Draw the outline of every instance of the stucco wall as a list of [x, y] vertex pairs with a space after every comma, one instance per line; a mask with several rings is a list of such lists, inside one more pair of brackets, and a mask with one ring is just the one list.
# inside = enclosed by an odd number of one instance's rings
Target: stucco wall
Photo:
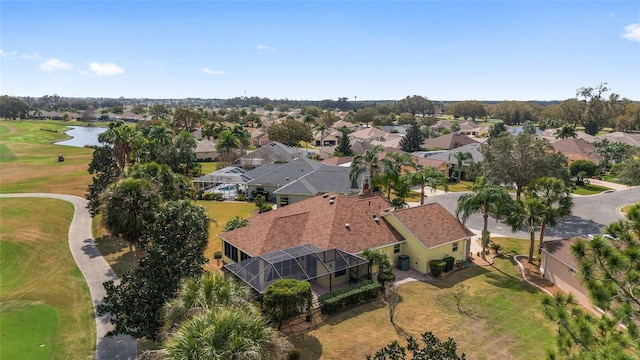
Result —
[[585, 289], [577, 278], [576, 275], [569, 266], [563, 263], [546, 253], [543, 254], [542, 268], [544, 269], [544, 277], [552, 282], [565, 292], [573, 294], [578, 302], [586, 308], [592, 309], [593, 307], [588, 297], [588, 291]]

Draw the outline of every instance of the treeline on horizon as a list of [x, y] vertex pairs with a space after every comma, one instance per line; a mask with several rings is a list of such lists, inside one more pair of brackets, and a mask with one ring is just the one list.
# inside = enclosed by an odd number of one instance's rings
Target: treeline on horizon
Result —
[[[405, 99], [391, 100], [350, 100], [346, 97], [340, 97], [336, 100], [331, 99], [317, 100], [272, 99], [267, 97], [236, 97], [227, 99], [209, 98], [180, 98], [170, 99], [134, 98], [118, 98], [68, 97], [56, 95], [45, 95], [40, 97], [17, 96], [13, 97], [23, 101], [33, 109], [48, 111], [83, 111], [88, 109], [111, 108], [121, 106], [131, 106], [139, 104], [147, 106], [158, 104], [177, 107], [186, 106], [194, 106], [206, 108], [243, 108], [285, 105], [291, 108], [301, 108], [309, 106], [314, 106], [324, 110], [333, 110], [346, 111], [381, 105], [390, 105], [410, 98], [408, 95]], [[532, 100], [530, 101], [517, 101], [524, 103], [535, 104], [543, 107], [560, 104], [563, 100]], [[435, 106], [444, 110], [449, 105], [465, 101], [463, 100], [430, 100]], [[485, 105], [492, 105], [511, 100], [478, 100]]]

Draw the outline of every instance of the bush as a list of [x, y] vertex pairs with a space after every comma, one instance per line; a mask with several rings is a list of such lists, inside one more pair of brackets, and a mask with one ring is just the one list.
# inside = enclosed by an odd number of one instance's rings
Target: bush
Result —
[[226, 232], [240, 228], [245, 226], [249, 224], [247, 219], [243, 219], [238, 216], [234, 217], [234, 218], [227, 222], [223, 231]]
[[443, 258], [443, 260], [446, 264], [445, 269], [444, 267], [444, 272], [447, 272], [453, 269], [455, 261], [455, 258], [451, 256], [446, 256], [448, 257]]
[[385, 271], [387, 272], [380, 272], [378, 275], [378, 281], [384, 289], [384, 287], [385, 283], [394, 281], [396, 277], [394, 273], [390, 271]]
[[300, 349], [296, 348], [295, 348], [288, 350], [287, 359], [290, 360], [296, 360], [300, 359], [301, 355], [301, 353]]
[[432, 276], [436, 277], [436, 278], [440, 276], [446, 267], [446, 262], [441, 260], [431, 260], [430, 262], [429, 260], [429, 265]]
[[375, 281], [369, 280], [329, 293], [322, 295], [318, 299], [320, 303], [322, 313], [327, 314], [332, 314], [352, 306], [356, 305], [378, 298], [382, 288], [381, 284]]
[[222, 253], [220, 251], [216, 251], [214, 254], [214, 259], [222, 259]]
[[279, 322], [279, 329], [283, 321], [297, 315], [305, 312], [310, 313], [313, 297], [310, 282], [292, 279], [279, 279], [269, 285], [263, 297], [263, 304], [267, 313], [276, 321]]
[[572, 162], [569, 167], [571, 176], [577, 176], [578, 172], [584, 171], [587, 177], [592, 177], [596, 174], [598, 170], [598, 166], [594, 162], [587, 160], [577, 160]]
[[219, 201], [223, 200], [223, 196], [221, 193], [205, 192], [202, 195], [202, 200], [215, 200]]
[[245, 194], [239, 194], [236, 196], [236, 200], [241, 201], [245, 201], [246, 199], [246, 198]]

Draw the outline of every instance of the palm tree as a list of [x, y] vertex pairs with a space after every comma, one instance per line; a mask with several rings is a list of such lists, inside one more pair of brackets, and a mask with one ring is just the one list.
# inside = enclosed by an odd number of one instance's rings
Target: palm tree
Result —
[[445, 192], [448, 191], [448, 186], [444, 174], [438, 171], [434, 167], [428, 166], [411, 174], [411, 183], [414, 185], [419, 185], [421, 189], [421, 193], [420, 204], [423, 205], [425, 197], [425, 186], [429, 186], [433, 192], [439, 184], [444, 187]]
[[377, 190], [376, 189], [374, 182], [377, 181], [377, 173], [380, 167], [379, 154], [384, 154], [385, 150], [382, 145], [375, 145], [372, 149], [366, 150], [364, 154], [355, 156], [351, 164], [350, 177], [351, 181], [356, 181], [359, 175], [363, 173], [368, 172], [369, 177], [368, 178], [367, 185], [371, 191]]
[[385, 251], [377, 250], [367, 249], [362, 252], [362, 257], [369, 261], [369, 280], [373, 279], [372, 278], [373, 272], [373, 266], [378, 266], [378, 271], [381, 272], [387, 271], [391, 266], [391, 263], [388, 255]]
[[530, 193], [534, 196], [540, 199], [544, 207], [540, 227], [539, 249], [538, 254], [541, 254], [541, 246], [543, 245], [546, 226], [548, 225], [552, 226], [556, 225], [559, 219], [570, 215], [573, 207], [572, 189], [561, 179], [550, 177], [543, 177], [533, 181], [529, 188]]
[[268, 359], [278, 358], [290, 348], [289, 342], [267, 324], [266, 320], [250, 301], [250, 292], [246, 287], [217, 273], [207, 273], [197, 279], [190, 279], [183, 283], [175, 299], [165, 304], [164, 313], [166, 339], [163, 350], [155, 351], [157, 357], [165, 359]]
[[452, 155], [457, 161], [456, 167], [457, 173], [457, 182], [459, 183], [461, 180], [461, 175], [463, 163], [466, 160], [472, 160], [473, 158], [472, 154], [468, 152], [464, 152], [458, 151], [454, 153], [449, 155], [449, 159], [450, 159]]
[[[488, 218], [489, 214], [493, 214], [498, 215], [503, 213], [513, 201], [508, 192], [499, 186], [491, 183], [483, 176], [477, 178], [472, 188], [473, 192], [462, 195], [458, 200], [456, 215], [464, 224], [472, 213], [481, 213], [484, 220], [482, 236], [482, 258], [485, 259], [485, 252], [488, 239]], [[469, 258], [470, 252], [470, 243], [467, 243], [467, 259]]]
[[310, 129], [312, 126], [316, 121], [314, 117], [312, 115], [308, 114], [304, 116], [303, 121]]
[[387, 157], [381, 160], [382, 166], [384, 170], [383, 181], [385, 182], [387, 189], [387, 197], [390, 201], [390, 194], [391, 188], [397, 188], [396, 184], [399, 182], [403, 172], [403, 168], [410, 167], [415, 169], [416, 165], [410, 153], [401, 153], [393, 152], [387, 154]]
[[240, 142], [240, 146], [241, 154], [245, 153], [244, 152], [244, 148], [250, 145], [251, 143], [251, 135], [242, 125], [238, 124], [236, 124], [231, 130], [236, 137], [237, 137]]
[[241, 141], [231, 130], [227, 129], [219, 133], [216, 142], [216, 149], [224, 156], [222, 156], [225, 161], [231, 161], [232, 154], [234, 150], [241, 147]]
[[529, 191], [527, 189], [524, 200], [517, 199], [505, 219], [505, 223], [511, 226], [513, 232], [514, 231], [519, 230], [523, 225], [526, 226], [530, 236], [530, 246], [528, 258], [528, 263], [533, 263], [533, 256], [535, 244], [535, 226], [541, 224], [545, 216], [546, 209], [544, 203], [537, 197]]
[[561, 128], [557, 129], [556, 133], [553, 136], [557, 139], [577, 138], [578, 137], [575, 126], [575, 125], [570, 124], [567, 123], [563, 124]]
[[326, 136], [328, 128], [328, 126], [324, 123], [322, 123], [315, 127], [315, 129], [319, 132], [320, 136], [320, 146], [323, 147], [324, 147], [324, 143], [323, 141]]
[[151, 181], [141, 179], [126, 178], [108, 187], [103, 196], [101, 212], [102, 216], [102, 225], [114, 236], [119, 236], [129, 243], [129, 251], [133, 253], [133, 249], [137, 244], [148, 224], [153, 217], [159, 201], [157, 189]]
[[98, 136], [99, 142], [113, 145], [114, 156], [118, 162], [118, 166], [123, 170], [134, 151], [142, 144], [144, 140], [140, 133], [128, 126], [122, 121], [117, 121], [109, 124], [108, 130]]
[[628, 150], [627, 145], [621, 142], [613, 142], [606, 138], [600, 140], [593, 143], [595, 149], [592, 151], [603, 157], [601, 165], [605, 170], [607, 170], [611, 161], [618, 162], [622, 161]]

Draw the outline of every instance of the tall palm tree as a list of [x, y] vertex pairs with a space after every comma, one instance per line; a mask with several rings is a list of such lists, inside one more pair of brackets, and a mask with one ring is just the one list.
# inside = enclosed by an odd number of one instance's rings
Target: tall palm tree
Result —
[[[458, 200], [456, 215], [465, 224], [472, 213], [481, 213], [484, 221], [483, 225], [482, 240], [482, 258], [485, 259], [485, 252], [488, 239], [488, 218], [489, 214], [493, 214], [498, 215], [504, 213], [513, 200], [506, 190], [497, 185], [491, 183], [483, 176], [477, 178], [472, 188], [472, 193], [468, 193], [461, 196]], [[467, 260], [470, 254], [470, 243], [468, 243], [466, 252]]]
[[528, 263], [533, 263], [533, 258], [535, 243], [535, 226], [541, 224], [545, 216], [545, 206], [541, 199], [537, 197], [526, 189], [524, 200], [518, 198], [510, 209], [508, 214], [505, 219], [505, 223], [511, 226], [513, 232], [514, 231], [518, 230], [524, 225], [528, 230], [530, 237], [530, 246], [528, 258]]
[[133, 253], [133, 249], [137, 244], [148, 224], [153, 217], [159, 202], [158, 192], [154, 184], [147, 180], [141, 179], [126, 178], [108, 187], [103, 196], [101, 212], [102, 216], [102, 225], [114, 236], [119, 236], [129, 243], [129, 251]]
[[108, 129], [98, 137], [99, 142], [113, 145], [114, 156], [118, 163], [120, 169], [124, 170], [127, 162], [136, 149], [145, 141], [141, 134], [125, 124], [123, 121], [116, 121], [111, 123], [110, 122]]
[[324, 123], [322, 123], [315, 127], [315, 129], [319, 132], [320, 136], [320, 146], [323, 147], [324, 147], [324, 139], [327, 135], [328, 126]]
[[236, 137], [237, 137], [240, 142], [240, 146], [241, 154], [245, 153], [244, 152], [244, 148], [250, 145], [251, 143], [251, 135], [242, 125], [238, 124], [236, 124], [231, 130]]
[[531, 195], [537, 197], [542, 202], [544, 209], [541, 220], [540, 226], [539, 249], [538, 254], [541, 254], [541, 246], [543, 245], [546, 226], [548, 225], [552, 226], [556, 225], [559, 219], [570, 215], [573, 207], [572, 189], [561, 179], [550, 177], [543, 177], [533, 181], [528, 188]]
[[571, 124], [565, 123], [555, 132], [554, 137], [557, 139], [577, 138], [578, 137], [575, 126]]
[[225, 161], [231, 161], [233, 150], [241, 148], [241, 142], [238, 138], [231, 130], [227, 129], [219, 133], [216, 142], [216, 149], [224, 156], [222, 156]]
[[367, 185], [370, 189], [370, 191], [376, 190], [375, 182], [377, 181], [377, 175], [380, 168], [380, 162], [379, 155], [384, 154], [385, 150], [382, 145], [375, 145], [372, 149], [366, 150], [364, 154], [355, 156], [351, 164], [350, 175], [351, 181], [355, 181], [362, 173], [368, 172], [368, 178]]
[[457, 161], [456, 167], [457, 175], [457, 182], [461, 182], [461, 174], [464, 161], [473, 159], [472, 154], [468, 152], [464, 152], [458, 151], [454, 153], [449, 155], [449, 159], [453, 156]]
[[385, 182], [387, 189], [387, 197], [390, 201], [390, 194], [391, 188], [395, 188], [400, 179], [407, 167], [415, 169], [416, 165], [410, 153], [403, 153], [393, 152], [387, 154], [386, 158], [382, 159], [381, 161], [384, 172], [383, 181]]
[[434, 167], [428, 166], [422, 169], [415, 172], [411, 174], [411, 181], [413, 185], [419, 185], [421, 189], [421, 193], [420, 204], [424, 204], [425, 194], [425, 187], [429, 186], [433, 192], [439, 184], [444, 187], [445, 192], [448, 191], [448, 186], [444, 174], [438, 171]]

